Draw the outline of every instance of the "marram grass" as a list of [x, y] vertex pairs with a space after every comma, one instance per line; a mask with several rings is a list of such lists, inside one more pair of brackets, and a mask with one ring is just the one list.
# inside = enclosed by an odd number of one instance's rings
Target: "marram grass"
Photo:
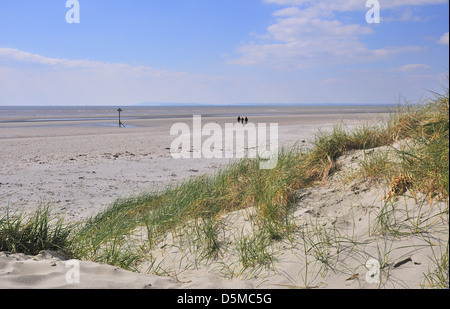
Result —
[[22, 213], [17, 213], [11, 214], [8, 210], [7, 214], [0, 218], [0, 252], [3, 251], [14, 253], [22, 253], [32, 255], [37, 255], [41, 250], [68, 251], [71, 246], [70, 240], [71, 226], [63, 223], [62, 220], [53, 218], [52, 217], [49, 206], [41, 207], [32, 214], [27, 215]]

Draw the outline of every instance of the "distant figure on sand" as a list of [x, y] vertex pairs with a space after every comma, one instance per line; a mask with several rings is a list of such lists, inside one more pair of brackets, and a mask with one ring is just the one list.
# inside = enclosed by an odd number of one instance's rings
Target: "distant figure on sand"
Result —
[[249, 123], [248, 122], [248, 117], [245, 117], [245, 124]]
[[241, 121], [241, 117], [239, 115], [237, 119], [238, 123], [242, 122]]

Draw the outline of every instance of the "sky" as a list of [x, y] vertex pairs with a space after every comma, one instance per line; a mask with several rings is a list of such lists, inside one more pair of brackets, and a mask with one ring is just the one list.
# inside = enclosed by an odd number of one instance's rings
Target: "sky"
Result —
[[[420, 101], [448, 86], [449, 48], [449, 0], [125, 0], [28, 0], [0, 0], [0, 106], [107, 105], [134, 105], [142, 103], [160, 103], [243, 104], [248, 103], [319, 104], [333, 103], [372, 104], [391, 104]], [[380, 20], [373, 22], [378, 9]], [[80, 22], [70, 22], [78, 16]]]

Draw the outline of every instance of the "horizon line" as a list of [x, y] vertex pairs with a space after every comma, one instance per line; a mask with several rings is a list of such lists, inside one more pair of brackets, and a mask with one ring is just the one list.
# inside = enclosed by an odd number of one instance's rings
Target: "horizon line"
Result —
[[88, 105], [84, 104], [76, 105], [0, 105], [0, 107], [119, 107], [172, 107], [232, 107], [265, 106], [328, 106], [333, 105], [337, 106], [350, 105], [360, 106], [365, 105], [371, 106], [378, 105], [398, 105], [403, 103], [226, 103], [222, 104], [214, 103], [179, 103], [175, 102], [159, 103], [148, 103], [144, 102], [130, 105], [121, 105], [117, 104], [111, 105]]

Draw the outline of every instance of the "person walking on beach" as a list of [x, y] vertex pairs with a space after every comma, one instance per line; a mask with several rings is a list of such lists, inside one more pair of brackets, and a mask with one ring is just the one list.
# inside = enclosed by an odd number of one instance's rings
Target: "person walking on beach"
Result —
[[245, 117], [245, 124], [249, 123], [248, 122], [248, 117]]
[[237, 119], [238, 123], [242, 122], [241, 121], [241, 117], [239, 115]]

